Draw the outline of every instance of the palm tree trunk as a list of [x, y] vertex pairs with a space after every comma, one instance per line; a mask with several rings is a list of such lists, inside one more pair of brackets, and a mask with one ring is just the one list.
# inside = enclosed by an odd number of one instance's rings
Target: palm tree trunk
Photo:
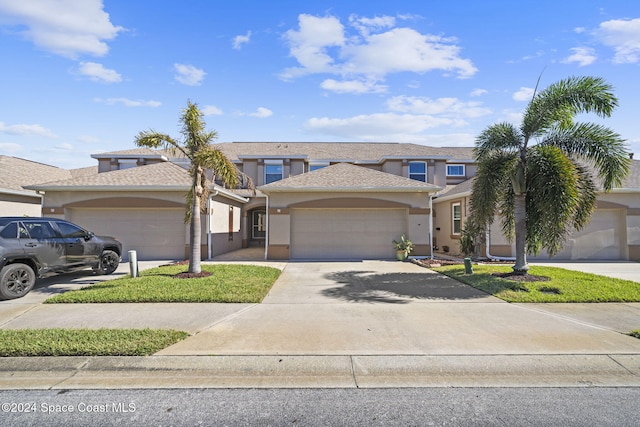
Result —
[[193, 195], [191, 216], [190, 229], [190, 250], [189, 267], [188, 272], [197, 274], [201, 273], [201, 218], [200, 195], [202, 190], [200, 186], [201, 179], [199, 170], [194, 174], [193, 189]]
[[513, 267], [514, 273], [525, 275], [529, 269], [526, 258], [526, 193], [515, 194], [514, 207], [515, 235], [516, 245], [516, 262]]

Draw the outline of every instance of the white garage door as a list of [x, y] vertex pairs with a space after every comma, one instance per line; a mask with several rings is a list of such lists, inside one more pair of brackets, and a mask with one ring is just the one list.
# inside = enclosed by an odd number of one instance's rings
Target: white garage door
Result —
[[[567, 240], [563, 250], [550, 259], [565, 260], [618, 260], [624, 258], [623, 251], [623, 211], [619, 210], [596, 210], [592, 216], [590, 222], [583, 230], [572, 233]], [[544, 253], [537, 257], [530, 257], [533, 259], [549, 259], [548, 255]]]
[[183, 220], [184, 216], [184, 209], [87, 209], [75, 208], [70, 210], [71, 214], [69, 220], [99, 235], [107, 235], [115, 237], [123, 243], [123, 258], [126, 259], [128, 250], [136, 250], [138, 259], [143, 260], [181, 260], [185, 258], [186, 227]]
[[291, 216], [291, 257], [295, 259], [387, 259], [395, 257], [395, 252], [392, 241], [399, 238], [407, 229], [407, 211], [403, 209], [293, 209]]

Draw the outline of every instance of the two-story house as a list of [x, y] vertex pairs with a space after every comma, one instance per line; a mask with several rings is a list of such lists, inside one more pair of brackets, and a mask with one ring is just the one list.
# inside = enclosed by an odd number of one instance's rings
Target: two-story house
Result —
[[[389, 259], [394, 257], [393, 241], [405, 234], [415, 245], [414, 256], [430, 256], [434, 247], [454, 253], [459, 253], [459, 239], [468, 212], [472, 178], [476, 170], [471, 148], [441, 148], [399, 143], [296, 143], [235, 142], [215, 144], [256, 186], [255, 193], [245, 188], [227, 189], [213, 183], [202, 226], [203, 259], [248, 246], [262, 246], [268, 259]], [[43, 195], [42, 215], [66, 218], [98, 233], [117, 236], [123, 243], [125, 251], [135, 249], [139, 259], [184, 259], [188, 253], [188, 230], [184, 223], [185, 195], [189, 189], [188, 162], [165, 151], [142, 148], [92, 155], [98, 162], [97, 173], [27, 187]], [[640, 259], [640, 189], [638, 161], [634, 161], [632, 173], [623, 187], [599, 196], [594, 221], [584, 230], [571, 236], [565, 249], [557, 258], [576, 259]], [[495, 256], [513, 256], [513, 246], [504, 240], [497, 230], [491, 230], [488, 253]]]

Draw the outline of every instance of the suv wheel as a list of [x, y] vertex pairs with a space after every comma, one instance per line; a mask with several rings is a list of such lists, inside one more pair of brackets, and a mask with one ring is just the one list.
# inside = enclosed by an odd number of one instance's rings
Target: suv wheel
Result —
[[101, 253], [99, 266], [95, 270], [96, 273], [105, 275], [112, 274], [118, 267], [120, 258], [116, 252], [110, 250], [106, 250]]
[[20, 263], [13, 263], [5, 266], [0, 273], [0, 299], [5, 300], [19, 298], [27, 294], [34, 286], [36, 278], [34, 271], [30, 266]]

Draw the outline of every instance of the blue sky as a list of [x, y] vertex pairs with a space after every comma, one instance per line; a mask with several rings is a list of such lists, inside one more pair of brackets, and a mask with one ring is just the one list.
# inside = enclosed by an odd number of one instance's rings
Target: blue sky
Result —
[[141, 130], [152, 129], [180, 137], [178, 118], [188, 99], [198, 104], [206, 115], [207, 128], [218, 131], [218, 141], [325, 141], [410, 142], [435, 146], [472, 146], [476, 135], [492, 123], [518, 120], [541, 73], [541, 87], [571, 75], [599, 75], [613, 85], [621, 106], [604, 122], [626, 138], [630, 151], [640, 154], [640, 3], [631, 0], [399, 1], [304, 1], [112, 0], [0, 0], [0, 94], [0, 153], [68, 168], [96, 165], [91, 153], [135, 148], [134, 137]]

